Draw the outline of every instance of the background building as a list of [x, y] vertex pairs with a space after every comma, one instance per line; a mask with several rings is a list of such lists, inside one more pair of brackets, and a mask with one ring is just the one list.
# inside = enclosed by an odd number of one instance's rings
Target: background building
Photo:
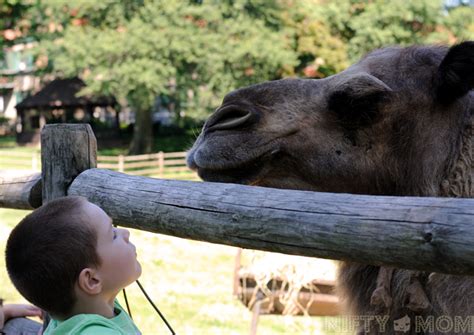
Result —
[[34, 75], [35, 68], [33, 55], [31, 51], [36, 42], [28, 41], [23, 41], [3, 49], [3, 59], [0, 59], [0, 135], [5, 134], [14, 130], [16, 115], [15, 107], [17, 103], [21, 102], [25, 97], [39, 89], [40, 83], [39, 78]]

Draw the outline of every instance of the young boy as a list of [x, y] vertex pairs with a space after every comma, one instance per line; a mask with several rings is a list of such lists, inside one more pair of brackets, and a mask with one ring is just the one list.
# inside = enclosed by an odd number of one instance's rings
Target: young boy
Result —
[[54, 200], [37, 209], [27, 216], [14, 228], [9, 237], [6, 249], [6, 264], [9, 275], [14, 285], [25, 298], [51, 315], [52, 319], [44, 333], [45, 335], [59, 334], [141, 334], [128, 315], [116, 301], [116, 296], [123, 288], [132, 283], [141, 275], [141, 266], [137, 260], [135, 247], [129, 240], [129, 231], [113, 227], [111, 218], [99, 207], [89, 202], [83, 197], [69, 196]]

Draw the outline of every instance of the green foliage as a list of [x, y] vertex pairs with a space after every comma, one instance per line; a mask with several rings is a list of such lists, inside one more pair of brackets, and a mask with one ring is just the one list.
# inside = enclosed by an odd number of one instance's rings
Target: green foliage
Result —
[[179, 123], [183, 123], [183, 117], [202, 122], [230, 90], [263, 81], [292, 76], [321, 78], [339, 72], [370, 50], [389, 45], [406, 45], [416, 43], [449, 43], [474, 38], [474, 7], [459, 7], [446, 12], [441, 1], [421, 0], [417, 1], [355, 0], [322, 1], [314, 0], [189, 0], [125, 0], [83, 1], [69, 2], [54, 0], [7, 0], [7, 6], [0, 7], [0, 12], [16, 13], [9, 25], [40, 41], [36, 56], [50, 59], [48, 66], [41, 69], [39, 73], [53, 72], [63, 76], [80, 76], [88, 85], [86, 93], [110, 94], [127, 101], [139, 115], [137, 136], [151, 136], [150, 112], [157, 96], [164, 96], [171, 101]]
[[374, 49], [391, 45], [428, 44], [451, 44], [464, 39], [474, 39], [473, 21], [474, 13], [474, 7], [459, 7], [454, 9], [449, 13], [444, 10], [441, 1], [422, 0], [412, 1], [396, 0], [392, 1], [380, 0], [368, 1], [338, 0], [318, 8], [320, 15], [325, 18], [333, 34], [340, 37], [348, 45], [348, 56], [351, 61], [355, 61], [368, 52]]
[[311, 2], [296, 2], [288, 1], [287, 10], [282, 13], [282, 19], [288, 34], [290, 34], [293, 41], [293, 48], [298, 58], [299, 62], [295, 69], [290, 69], [289, 74], [297, 74], [298, 76], [315, 77], [324, 77], [341, 71], [348, 66], [346, 46], [341, 38], [333, 34], [328, 24], [324, 22]]
[[458, 39], [463, 40], [474, 40], [474, 7], [465, 7], [458, 7], [451, 10], [448, 15], [444, 16], [444, 22], [445, 26], [451, 30], [451, 35]]
[[42, 42], [41, 47], [52, 61], [56, 72], [66, 76], [81, 75], [88, 85], [88, 93], [110, 94], [127, 98], [135, 109], [149, 111], [157, 95], [164, 94], [171, 96], [178, 105], [178, 111], [199, 119], [204, 119], [219, 102], [223, 95], [230, 90], [264, 80], [281, 78], [284, 68], [293, 68], [297, 61], [294, 53], [276, 29], [275, 6], [266, 6], [273, 9], [273, 14], [263, 15], [261, 6], [250, 1], [237, 1], [191, 4], [181, 1], [155, 1], [144, 3], [132, 12], [124, 9], [125, 3], [119, 5], [115, 2], [95, 4], [91, 2], [77, 7], [77, 15], [95, 13], [87, 16], [88, 24], [76, 26], [72, 25], [65, 27], [62, 37], [51, 41]]
[[384, 1], [381, 0], [370, 3], [363, 12], [351, 21], [351, 28], [356, 32], [354, 36], [350, 41], [349, 54], [352, 58], [357, 58], [361, 55], [381, 46], [396, 45], [406, 45], [416, 43], [422, 43], [430, 33], [434, 31], [436, 26], [440, 22], [441, 4], [433, 1]]

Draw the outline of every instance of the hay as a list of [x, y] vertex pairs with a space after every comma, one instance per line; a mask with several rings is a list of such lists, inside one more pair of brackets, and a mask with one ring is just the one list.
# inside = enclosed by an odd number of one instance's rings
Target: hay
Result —
[[[303, 314], [309, 316], [308, 310], [313, 302], [312, 298], [303, 306], [299, 300], [299, 296], [300, 292], [305, 291], [311, 293], [320, 293], [317, 282], [335, 283], [337, 268], [336, 261], [298, 256], [292, 256], [274, 253], [245, 250], [245, 258], [249, 259], [248, 264], [244, 264], [238, 271], [239, 278], [253, 278], [256, 282], [251, 299], [247, 304], [248, 308], [252, 308], [258, 299], [262, 301], [262, 314], [272, 313], [275, 309], [275, 303], [281, 303], [284, 307], [282, 314], [287, 315], [292, 315]], [[242, 284], [244, 287], [248, 281], [243, 279]]]

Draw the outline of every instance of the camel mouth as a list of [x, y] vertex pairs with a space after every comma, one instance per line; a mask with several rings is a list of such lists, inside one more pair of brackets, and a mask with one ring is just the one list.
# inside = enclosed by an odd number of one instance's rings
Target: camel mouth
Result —
[[[223, 150], [219, 148], [220, 153], [216, 154], [208, 148], [201, 152], [206, 143], [199, 139], [197, 140], [195, 146], [187, 153], [187, 164], [190, 169], [197, 172], [198, 176], [205, 181], [210, 182], [233, 183], [247, 185], [259, 185], [270, 168], [271, 162], [284, 154], [284, 150], [279, 140], [285, 136], [280, 136], [267, 143], [258, 150], [241, 150], [236, 154], [228, 155], [229, 150]], [[296, 133], [292, 130], [290, 134]]]
[[261, 166], [259, 169], [251, 168], [253, 169], [234, 169], [222, 170], [200, 169], [197, 170], [199, 177], [203, 180], [208, 182], [227, 183], [247, 185], [254, 185], [256, 180], [258, 179], [258, 175], [262, 168]]
[[264, 169], [265, 164], [262, 160], [258, 159], [243, 164], [238, 167], [223, 168], [219, 169], [215, 169], [196, 167], [196, 171], [201, 179], [207, 182], [212, 182], [231, 183], [247, 185], [255, 185], [257, 182], [261, 173]]

